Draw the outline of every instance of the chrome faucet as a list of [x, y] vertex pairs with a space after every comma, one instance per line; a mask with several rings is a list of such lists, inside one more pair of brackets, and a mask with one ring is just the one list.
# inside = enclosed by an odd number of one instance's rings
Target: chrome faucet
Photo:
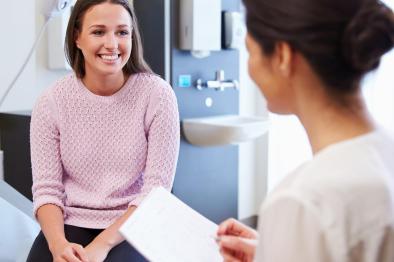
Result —
[[204, 83], [202, 79], [197, 79], [196, 83], [196, 87], [198, 90], [202, 90], [204, 88], [212, 88], [216, 90], [224, 91], [227, 88], [233, 88], [238, 90], [239, 88], [239, 82], [236, 80], [224, 80], [224, 70], [219, 70], [217, 71], [216, 72], [216, 80], [210, 80], [205, 82], [207, 83]]

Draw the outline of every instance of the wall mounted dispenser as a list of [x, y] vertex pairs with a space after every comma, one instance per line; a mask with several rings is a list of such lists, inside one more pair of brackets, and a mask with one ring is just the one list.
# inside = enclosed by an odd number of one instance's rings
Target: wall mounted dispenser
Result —
[[179, 38], [179, 48], [182, 50], [190, 50], [194, 56], [199, 57], [208, 56], [210, 51], [216, 51], [221, 50], [221, 0], [182, 0], [180, 3], [180, 8], [179, 12], [180, 16]]
[[246, 32], [246, 28], [245, 23], [243, 16], [240, 12], [224, 12], [224, 46], [225, 48], [234, 49], [239, 49], [242, 45], [243, 47]]

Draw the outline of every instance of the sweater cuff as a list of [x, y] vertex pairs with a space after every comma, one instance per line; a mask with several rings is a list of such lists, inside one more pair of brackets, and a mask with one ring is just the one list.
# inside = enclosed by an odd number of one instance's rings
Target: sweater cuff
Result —
[[58, 206], [61, 210], [63, 214], [63, 218], [67, 217], [66, 216], [63, 202], [59, 199], [53, 196], [41, 196], [43, 197], [36, 198], [33, 203], [33, 213], [35, 218], [37, 219], [37, 212], [40, 207], [47, 204], [52, 204]]
[[143, 200], [145, 199], [146, 195], [147, 194], [143, 194], [139, 195], [128, 204], [128, 207], [134, 206], [138, 207]]

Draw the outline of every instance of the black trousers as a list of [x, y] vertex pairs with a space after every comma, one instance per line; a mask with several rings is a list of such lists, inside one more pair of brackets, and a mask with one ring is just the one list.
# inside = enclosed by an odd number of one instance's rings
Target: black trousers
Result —
[[[130, 261], [135, 262], [147, 262], [128, 242], [124, 241], [116, 246], [109, 252], [105, 262], [126, 262]], [[67, 225], [65, 225], [65, 233], [66, 239], [70, 242], [79, 244], [83, 246], [87, 246], [97, 235], [101, 233], [102, 229], [91, 229], [83, 228]], [[52, 255], [50, 251], [44, 234], [40, 231], [33, 244], [27, 259], [27, 262], [53, 262]]]

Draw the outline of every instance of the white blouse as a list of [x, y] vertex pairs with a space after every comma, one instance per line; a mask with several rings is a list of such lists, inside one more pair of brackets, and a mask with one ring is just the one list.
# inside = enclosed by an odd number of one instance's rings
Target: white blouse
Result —
[[268, 198], [261, 208], [259, 219], [259, 229], [260, 239], [256, 254], [255, 261], [280, 262], [284, 261], [299, 262], [321, 262], [328, 261], [343, 262], [347, 261], [368, 262], [376, 261], [389, 262], [394, 262], [394, 140], [383, 131], [379, 130], [342, 142], [330, 146], [317, 153], [313, 160], [303, 165], [289, 175], [285, 179]]

